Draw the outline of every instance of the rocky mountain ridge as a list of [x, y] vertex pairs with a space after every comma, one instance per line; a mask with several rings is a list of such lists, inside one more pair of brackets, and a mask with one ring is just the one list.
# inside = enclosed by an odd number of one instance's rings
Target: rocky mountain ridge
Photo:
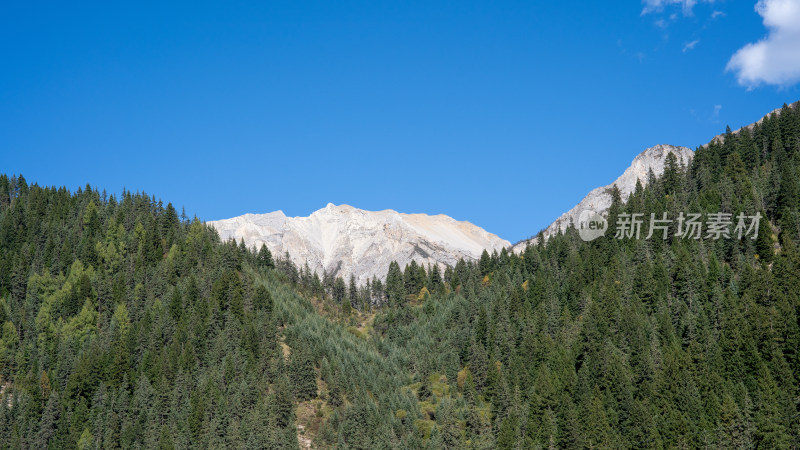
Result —
[[[395, 259], [402, 267], [413, 260], [423, 264], [454, 265], [459, 259], [476, 260], [484, 249], [490, 252], [507, 248], [519, 254], [528, 244], [536, 243], [537, 237], [526, 239], [512, 246], [509, 242], [468, 222], [459, 222], [445, 215], [405, 214], [391, 210], [377, 211], [366, 211], [349, 206], [328, 204], [325, 208], [316, 211], [307, 217], [288, 217], [281, 211], [264, 214], [247, 214], [229, 219], [207, 222], [217, 229], [223, 239], [244, 239], [246, 245], [259, 247], [264, 242], [273, 254], [282, 255], [287, 252], [298, 267], [308, 263], [310, 268], [320, 274], [324, 272], [345, 277], [353, 273], [360, 284], [375, 276], [381, 279], [385, 276], [390, 262]], [[623, 201], [634, 192], [638, 181], [645, 187], [651, 174], [657, 177], [663, 174], [667, 154], [674, 153], [680, 165], [689, 166], [695, 153], [687, 147], [668, 145], [656, 145], [645, 150], [635, 157], [629, 167], [613, 183], [593, 189], [579, 203], [559, 217], [541, 232], [545, 240], [577, 223], [581, 212], [588, 209], [604, 214], [612, 203], [611, 187], [617, 186]], [[766, 115], [756, 122], [731, 132], [735, 134], [744, 129], [751, 130], [772, 114], [781, 115], [781, 107]], [[720, 134], [708, 143], [722, 142], [727, 134]], [[790, 108], [800, 107], [799, 101], [786, 106]]]
[[[679, 162], [689, 166], [695, 154], [690, 148], [667, 145], [657, 145], [647, 149], [635, 157], [630, 167], [618, 178], [611, 184], [593, 189], [582, 201], [558, 218], [550, 225], [542, 231], [545, 241], [553, 235], [566, 230], [570, 225], [578, 223], [578, 217], [583, 210], [590, 209], [601, 214], [606, 212], [611, 204], [611, 195], [609, 191], [615, 185], [619, 188], [622, 200], [626, 200], [635, 189], [637, 180], [641, 182], [644, 187], [647, 183], [648, 174], [651, 169], [656, 176], [663, 174], [666, 155], [671, 152], [675, 154]], [[773, 115], [780, 116], [783, 106], [763, 116], [755, 122], [732, 131], [731, 134], [737, 134], [746, 129], [750, 130], [763, 123], [764, 119]], [[513, 247], [513, 251], [518, 253], [524, 250], [526, 245], [537, 242], [537, 236], [517, 242]], [[726, 134], [720, 134], [711, 139], [703, 148], [713, 143], [720, 143], [724, 142]], [[800, 107], [800, 100], [784, 106], [794, 109]]]
[[[619, 189], [622, 200], [626, 200], [635, 189], [637, 182], [641, 182], [642, 186], [647, 186], [650, 170], [657, 177], [663, 174], [665, 162], [668, 154], [674, 153], [679, 163], [687, 167], [695, 154], [690, 148], [668, 145], [657, 145], [647, 149], [635, 157], [630, 166], [611, 184], [593, 189], [578, 204], [558, 218], [542, 232], [545, 240], [554, 235], [565, 230], [573, 224], [577, 224], [580, 213], [588, 209], [601, 214], [605, 213], [611, 205], [612, 201], [611, 189], [615, 186]], [[514, 244], [513, 251], [518, 253], [524, 250], [529, 243], [536, 243], [537, 236]]]
[[300, 267], [307, 264], [322, 277], [323, 272], [345, 278], [353, 274], [360, 285], [374, 276], [383, 280], [393, 259], [402, 267], [414, 260], [419, 264], [427, 265], [454, 266], [459, 259], [477, 260], [484, 249], [491, 252], [511, 247], [509, 242], [466, 221], [458, 221], [446, 215], [406, 214], [391, 210], [367, 211], [347, 205], [334, 205], [330, 203], [324, 208], [316, 211], [306, 217], [287, 217], [281, 210], [265, 214], [247, 214], [229, 219], [206, 222], [217, 230], [222, 239], [243, 239], [248, 248], [265, 244], [274, 255], [283, 255], [287, 252], [294, 263]]

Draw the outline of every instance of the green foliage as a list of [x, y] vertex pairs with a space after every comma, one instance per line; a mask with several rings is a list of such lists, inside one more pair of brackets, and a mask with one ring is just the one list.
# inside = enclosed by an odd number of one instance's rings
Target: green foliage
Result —
[[24, 178], [0, 176], [0, 292], [0, 385], [3, 391], [0, 410], [0, 448], [142, 448], [235, 447], [257, 442], [256, 448], [297, 447], [292, 390], [277, 346], [272, 289], [291, 289], [278, 286], [267, 287], [252, 268], [257, 267], [258, 256], [230, 243], [220, 242], [216, 233], [198, 221], [182, 222], [170, 203], [165, 207], [146, 195], [124, 192], [120, 199], [103, 197], [90, 188], [71, 194], [67, 190], [24, 185]]
[[463, 260], [448, 268], [390, 265], [385, 284], [376, 279], [363, 286], [294, 266], [287, 257], [272, 258], [264, 246], [256, 253], [233, 241], [221, 242], [217, 234], [198, 221], [181, 220], [172, 207], [140, 193], [104, 198], [90, 188], [76, 192], [30, 185], [21, 177], [0, 175], [0, 378], [0, 448], [234, 448], [297, 448], [298, 400], [318, 405], [320, 427], [313, 444], [331, 448], [800, 448], [800, 205], [796, 175], [800, 170], [800, 112], [786, 107], [778, 116], [698, 150], [689, 168], [669, 157], [664, 176], [638, 188], [626, 201], [614, 191], [609, 235], [620, 213], [729, 212], [762, 213], [758, 239], [727, 239], [581, 240], [573, 228], [519, 254], [485, 252], [477, 262]]
[[405, 289], [403, 275], [397, 263], [393, 261], [389, 267], [386, 279], [386, 293], [388, 304], [392, 306], [398, 306], [402, 304], [405, 296]]
[[291, 362], [289, 366], [289, 370], [296, 399], [303, 401], [313, 399], [317, 394], [317, 390], [316, 373], [313, 362], [305, 351], [297, 351], [292, 356]]
[[275, 265], [271, 253], [264, 243], [262, 245], [257, 256], [257, 260], [259, 268], [271, 269], [275, 267]]
[[[616, 215], [626, 213], [660, 214], [667, 210], [674, 218], [678, 211], [762, 214], [757, 239], [656, 239], [648, 241], [601, 239], [585, 244], [572, 229], [544, 244], [528, 247], [521, 256], [484, 253], [476, 263], [464, 262], [444, 271], [453, 292], [431, 290], [431, 299], [416, 307], [394, 301], [375, 318], [373, 342], [387, 351], [408, 355], [408, 369], [419, 381], [414, 384], [419, 416], [403, 418], [420, 424], [418, 431], [426, 445], [446, 446], [444, 424], [430, 425], [431, 404], [453, 400], [457, 416], [465, 418], [465, 438], [472, 444], [508, 448], [573, 447], [594, 448], [689, 447], [740, 448], [793, 448], [800, 445], [800, 395], [798, 354], [800, 289], [797, 176], [800, 165], [800, 111], [786, 109], [751, 129], [698, 149], [690, 167], [682, 167], [669, 156], [664, 174], [622, 201], [618, 192], [610, 213], [611, 236]], [[459, 391], [443, 394], [424, 374], [434, 373], [461, 374]], [[418, 286], [411, 263], [402, 277], [405, 293]], [[387, 293], [397, 291], [399, 268], [391, 267], [387, 277]]]

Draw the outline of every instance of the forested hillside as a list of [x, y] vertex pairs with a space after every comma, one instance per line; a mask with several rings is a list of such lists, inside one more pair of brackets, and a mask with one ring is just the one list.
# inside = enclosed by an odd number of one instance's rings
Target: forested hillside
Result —
[[[7, 448], [274, 448], [310, 445], [333, 448], [800, 448], [800, 128], [800, 111], [785, 107], [779, 116], [698, 149], [690, 168], [668, 161], [664, 175], [611, 207], [607, 237], [584, 243], [573, 228], [515, 256], [504, 251], [448, 268], [391, 265], [386, 281], [360, 286], [299, 268], [286, 259], [220, 240], [212, 230], [141, 193], [107, 197], [88, 187], [77, 192], [27, 185], [22, 177], [0, 177], [0, 372], [3, 394], [0, 410], [0, 446]], [[673, 228], [665, 239], [614, 239], [617, 220], [624, 213], [666, 213], [762, 214], [757, 238], [691, 239], [676, 237]]]
[[142, 194], [123, 193], [118, 200], [88, 188], [71, 194], [66, 190], [27, 185], [23, 177], [0, 176], [0, 380], [4, 394], [0, 408], [0, 446], [4, 448], [217, 448], [239, 446], [254, 448], [298, 447], [293, 417], [293, 380], [314, 380], [313, 365], [298, 352], [285, 362], [279, 342], [271, 292], [255, 279], [254, 267], [270, 265], [234, 244], [221, 244], [215, 233], [197, 220], [189, 222], [173, 208]]
[[[800, 202], [800, 110], [784, 108], [780, 116], [768, 119], [758, 126], [697, 150], [692, 166], [684, 169], [669, 161], [663, 177], [611, 208], [607, 237], [585, 244], [573, 230], [542, 245], [527, 248], [523, 255], [485, 255], [478, 265], [464, 264], [445, 274], [446, 294], [434, 286], [422, 307], [405, 307], [381, 313], [375, 321], [379, 337], [406, 347], [417, 381], [418, 409], [409, 413], [423, 429], [433, 428], [430, 440], [452, 449], [468, 443], [481, 447], [641, 448], [797, 448], [800, 444], [800, 400], [797, 381], [800, 376], [800, 330], [798, 323], [800, 268], [798, 206]], [[757, 239], [677, 239], [672, 228], [668, 239], [614, 239], [616, 218], [625, 212], [677, 216], [679, 212], [764, 214]]]

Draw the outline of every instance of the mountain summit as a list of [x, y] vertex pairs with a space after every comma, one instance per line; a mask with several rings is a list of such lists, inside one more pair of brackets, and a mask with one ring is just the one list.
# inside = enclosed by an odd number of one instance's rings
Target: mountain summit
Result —
[[367, 211], [347, 205], [334, 205], [330, 203], [325, 208], [315, 211], [307, 217], [287, 217], [281, 210], [265, 214], [247, 214], [229, 219], [206, 222], [217, 230], [222, 239], [244, 239], [246, 246], [260, 248], [264, 243], [274, 255], [283, 255], [288, 252], [291, 260], [300, 267], [307, 263], [311, 269], [321, 275], [325, 272], [346, 278], [353, 274], [360, 285], [375, 276], [381, 279], [386, 275], [390, 263], [394, 260], [402, 267], [414, 260], [420, 264], [454, 265], [460, 259], [477, 260], [484, 249], [490, 252], [511, 246], [509, 242], [466, 221], [457, 221], [447, 215], [405, 214], [391, 210]]
[[[663, 174], [665, 162], [668, 154], [674, 153], [679, 164], [688, 165], [694, 156], [694, 152], [686, 147], [667, 145], [656, 145], [645, 150], [635, 157], [630, 166], [611, 184], [593, 189], [575, 206], [557, 219], [542, 232], [545, 240], [560, 232], [564, 232], [571, 224], [577, 224], [580, 213], [584, 210], [590, 210], [603, 214], [608, 210], [612, 202], [611, 189], [615, 186], [619, 189], [621, 198], [624, 202], [634, 192], [637, 182], [641, 182], [643, 187], [647, 185], [650, 171], [657, 177]], [[526, 245], [537, 242], [535, 237], [516, 243], [512, 250], [518, 253], [525, 250]]]
[[[621, 198], [624, 202], [635, 191], [637, 181], [641, 182], [643, 187], [647, 185], [650, 171], [657, 177], [663, 175], [666, 158], [669, 153], [674, 153], [680, 165], [689, 166], [693, 160], [694, 152], [690, 148], [668, 145], [656, 145], [645, 150], [635, 157], [630, 166], [611, 184], [596, 188], [589, 192], [584, 199], [571, 209], [563, 214], [550, 225], [542, 231], [545, 241], [559, 232], [563, 232], [573, 224], [577, 226], [579, 216], [581, 212], [588, 209], [604, 215], [612, 203], [611, 189], [614, 185], [619, 189]], [[769, 112], [757, 121], [733, 131], [729, 131], [730, 135], [738, 135], [744, 130], [751, 132], [768, 118], [775, 117], [780, 117], [783, 111], [800, 108], [800, 100]], [[528, 244], [536, 243], [538, 237], [534, 237], [521, 241], [514, 245], [513, 251], [517, 253], [523, 252]], [[701, 147], [706, 148], [712, 144], [722, 145], [729, 133], [716, 135], [709, 143]]]

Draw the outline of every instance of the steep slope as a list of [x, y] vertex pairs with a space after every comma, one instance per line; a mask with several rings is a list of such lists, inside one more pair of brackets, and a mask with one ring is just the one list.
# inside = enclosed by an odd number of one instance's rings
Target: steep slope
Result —
[[[588, 209], [600, 213], [607, 211], [613, 199], [610, 190], [615, 185], [619, 190], [623, 201], [627, 199], [635, 189], [638, 180], [643, 186], [647, 186], [649, 173], [651, 169], [655, 176], [660, 176], [664, 171], [664, 166], [666, 158], [669, 153], [674, 153], [680, 164], [689, 165], [695, 153], [689, 148], [669, 145], [657, 145], [647, 149], [635, 157], [630, 166], [611, 184], [593, 189], [584, 199], [571, 209], [563, 214], [544, 230], [543, 234], [546, 240], [560, 231], [565, 231], [571, 224], [576, 223], [581, 212]], [[513, 251], [518, 253], [524, 250], [526, 245], [535, 241], [536, 237], [514, 244]]]
[[346, 278], [353, 274], [360, 284], [375, 276], [381, 279], [386, 275], [390, 262], [396, 260], [402, 267], [413, 260], [421, 264], [454, 265], [460, 258], [476, 260], [484, 249], [491, 251], [509, 247], [510, 243], [468, 222], [455, 220], [445, 215], [405, 214], [391, 210], [367, 211], [348, 206], [328, 204], [325, 208], [316, 211], [307, 217], [288, 217], [281, 211], [264, 214], [248, 214], [230, 219], [207, 222], [217, 229], [222, 239], [243, 239], [247, 247], [266, 245], [274, 255], [282, 255], [287, 251], [294, 263], [301, 267], [306, 264], [320, 275], [324, 272]]

